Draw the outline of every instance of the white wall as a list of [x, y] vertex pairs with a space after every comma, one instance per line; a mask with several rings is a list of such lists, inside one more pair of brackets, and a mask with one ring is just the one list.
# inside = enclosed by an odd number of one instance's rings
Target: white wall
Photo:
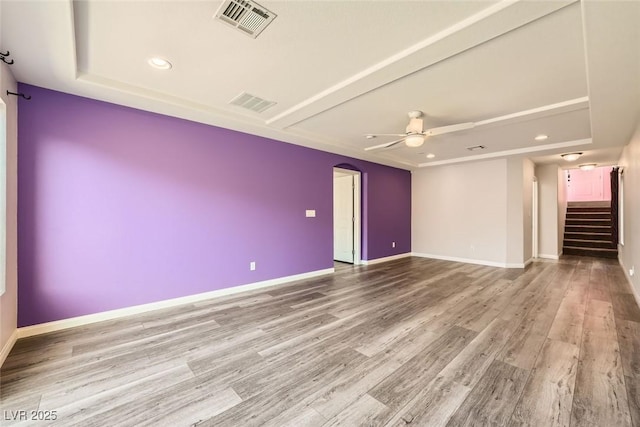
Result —
[[534, 163], [528, 159], [516, 157], [507, 159], [507, 217], [507, 265], [511, 267], [519, 266], [529, 261], [532, 257], [532, 188], [534, 176]]
[[562, 186], [562, 182], [558, 178], [562, 176], [562, 172], [556, 164], [549, 165], [538, 165], [535, 170], [539, 188], [539, 210], [538, 214], [539, 220], [539, 258], [546, 258], [557, 259], [561, 245], [558, 240], [560, 215], [559, 210], [559, 190]]
[[558, 259], [562, 252], [567, 202], [565, 179], [565, 171], [561, 169], [558, 165], [552, 164], [550, 165], [538, 165], [535, 169], [535, 173], [538, 180], [539, 190], [539, 257], [543, 258]]
[[506, 264], [507, 220], [507, 161], [503, 159], [472, 163], [424, 168], [412, 173], [412, 250], [417, 255], [500, 264]]
[[[640, 118], [635, 133], [630, 142], [624, 149], [619, 164], [623, 169], [624, 191], [624, 245], [619, 245], [619, 256], [620, 262], [635, 290], [636, 296], [640, 295], [640, 176]], [[637, 270], [633, 277], [629, 277], [629, 270], [633, 267]]]
[[7, 90], [17, 92], [16, 83], [8, 66], [0, 61], [0, 96], [6, 105], [7, 149], [7, 168], [6, 195], [7, 199], [6, 218], [6, 291], [0, 298], [0, 365], [2, 364], [12, 344], [17, 325], [17, 98], [6, 94]]
[[533, 197], [533, 185], [535, 173], [535, 165], [530, 159], [524, 159], [523, 162], [522, 191], [523, 205], [522, 226], [523, 230], [523, 254], [522, 259], [525, 263], [532, 259], [533, 255], [533, 240], [532, 236], [533, 228], [532, 205]]
[[557, 216], [558, 220], [557, 239], [557, 252], [558, 256], [562, 255], [564, 239], [564, 233], [568, 200], [567, 193], [567, 189], [565, 179], [565, 171], [558, 167], [557, 176]]
[[523, 263], [523, 247], [524, 243], [523, 228], [523, 194], [522, 190], [523, 186], [523, 163], [521, 158], [509, 158], [507, 161], [507, 195], [507, 234], [506, 247], [507, 255], [506, 262], [509, 264]]

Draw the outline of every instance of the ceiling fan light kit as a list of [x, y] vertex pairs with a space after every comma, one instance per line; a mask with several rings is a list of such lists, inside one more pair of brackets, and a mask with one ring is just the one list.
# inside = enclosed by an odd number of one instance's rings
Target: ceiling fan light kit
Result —
[[425, 137], [423, 135], [417, 134], [413, 134], [415, 135], [410, 135], [405, 138], [405, 144], [409, 147], [418, 147], [422, 145], [423, 145]]

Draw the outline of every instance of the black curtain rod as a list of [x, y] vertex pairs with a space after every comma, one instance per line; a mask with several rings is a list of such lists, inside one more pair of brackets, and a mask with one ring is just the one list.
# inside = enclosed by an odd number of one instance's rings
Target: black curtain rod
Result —
[[30, 100], [31, 98], [31, 96], [26, 95], [22, 93], [19, 93], [11, 92], [7, 90], [7, 95], [12, 95], [21, 97], [25, 99], [26, 100]]

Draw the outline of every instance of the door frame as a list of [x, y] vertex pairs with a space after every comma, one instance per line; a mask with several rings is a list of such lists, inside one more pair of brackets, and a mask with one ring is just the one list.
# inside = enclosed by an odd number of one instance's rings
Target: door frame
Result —
[[538, 258], [539, 243], [538, 238], [539, 240], [539, 217], [539, 211], [538, 207], [539, 203], [539, 189], [538, 184], [537, 177], [534, 176], [532, 183], [532, 258]]
[[[353, 188], [352, 195], [354, 220], [353, 221], [353, 265], [359, 265], [362, 263], [361, 254], [361, 199], [362, 201], [361, 192], [361, 172], [355, 170], [345, 169], [338, 167], [333, 167], [333, 173], [338, 172], [339, 173], [353, 176]], [[332, 228], [332, 243], [333, 241], [333, 236], [335, 224]], [[332, 206], [334, 200], [332, 195]]]

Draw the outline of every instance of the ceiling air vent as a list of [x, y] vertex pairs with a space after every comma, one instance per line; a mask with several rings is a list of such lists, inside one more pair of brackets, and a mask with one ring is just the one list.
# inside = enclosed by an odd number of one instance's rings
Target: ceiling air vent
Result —
[[245, 0], [225, 0], [215, 14], [215, 19], [237, 28], [243, 33], [255, 39], [274, 19], [277, 15], [256, 3]]
[[252, 111], [260, 113], [266, 110], [272, 106], [276, 104], [276, 102], [266, 100], [256, 96], [249, 94], [245, 92], [241, 92], [238, 96], [234, 97], [229, 103]]

